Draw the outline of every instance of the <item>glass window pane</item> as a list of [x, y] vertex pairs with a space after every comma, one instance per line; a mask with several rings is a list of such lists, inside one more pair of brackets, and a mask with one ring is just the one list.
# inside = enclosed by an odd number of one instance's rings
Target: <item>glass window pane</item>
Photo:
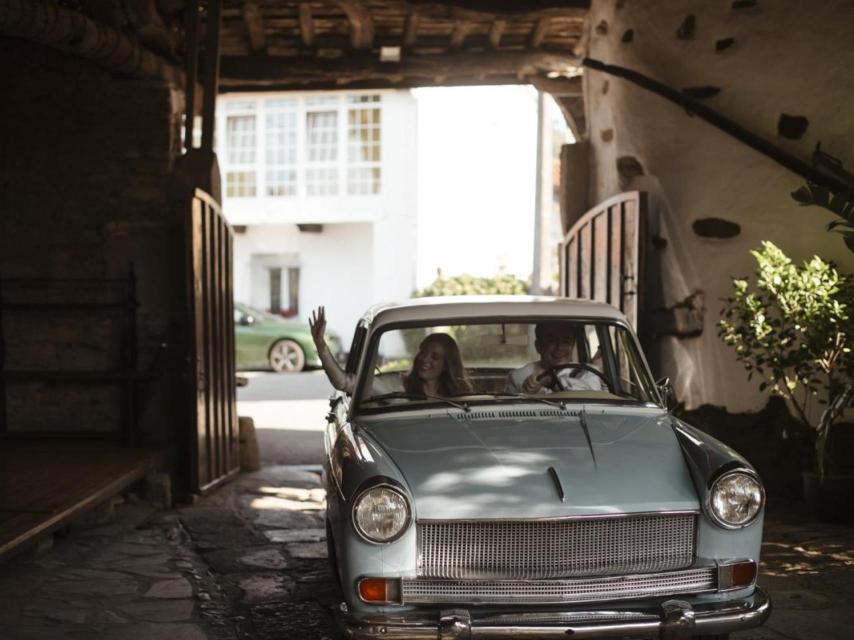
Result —
[[254, 197], [256, 193], [255, 171], [230, 171], [226, 173], [226, 195], [229, 197]]
[[255, 135], [255, 116], [250, 115], [242, 116], [228, 116], [226, 120], [226, 155], [228, 164], [251, 164], [255, 162], [256, 140]]

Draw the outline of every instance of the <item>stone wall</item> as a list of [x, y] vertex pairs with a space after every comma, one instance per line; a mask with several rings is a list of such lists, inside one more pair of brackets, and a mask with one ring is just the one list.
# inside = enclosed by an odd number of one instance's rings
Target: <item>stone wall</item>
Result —
[[[159, 83], [117, 78], [87, 62], [23, 41], [0, 39], [0, 76], [5, 84], [0, 109], [0, 276], [4, 278], [45, 278], [49, 284], [30, 285], [25, 294], [35, 300], [60, 299], [82, 302], [101, 298], [109, 292], [95, 284], [95, 292], [76, 284], [54, 282], [63, 278], [125, 278], [133, 265], [137, 276], [139, 369], [147, 377], [139, 385], [137, 394], [141, 444], [159, 444], [176, 452], [186, 419], [182, 382], [186, 319], [182, 219], [175, 207], [172, 179], [179, 152], [183, 94]], [[49, 309], [7, 310], [3, 313], [8, 369], [110, 369], [122, 363], [122, 310]], [[8, 425], [12, 431], [116, 431], [123, 414], [122, 393], [107, 386], [39, 382], [8, 385]]]
[[[731, 277], [752, 274], [755, 264], [748, 251], [769, 239], [798, 261], [817, 253], [854, 273], [854, 259], [838, 235], [826, 233], [824, 226], [834, 217], [823, 209], [798, 207], [789, 194], [805, 182], [796, 175], [664, 99], [617, 78], [587, 70], [584, 75], [590, 150], [589, 205], [625, 190], [642, 189], [650, 193], [648, 309], [667, 309], [688, 299], [687, 307], [704, 308], [700, 334], [688, 337], [658, 336], [657, 372], [673, 378], [679, 398], [691, 409], [710, 402], [734, 412], [757, 410], [768, 402], [716, 336], [722, 297], [729, 295]], [[782, 0], [684, 0], [593, 0], [587, 27], [587, 55], [604, 62], [628, 67], [678, 89], [692, 88], [709, 106], [808, 162], [816, 144], [854, 169], [854, 49], [850, 44], [850, 29], [854, 21], [854, 3], [844, 0], [811, 3]]]

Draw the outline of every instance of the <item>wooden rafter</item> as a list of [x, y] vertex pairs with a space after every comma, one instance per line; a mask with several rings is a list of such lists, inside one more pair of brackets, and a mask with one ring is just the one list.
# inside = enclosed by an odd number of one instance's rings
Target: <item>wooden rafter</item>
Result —
[[551, 17], [584, 17], [590, 6], [590, 0], [527, 0], [523, 1], [515, 0], [408, 0], [410, 4], [415, 5], [424, 15], [446, 18], [451, 14], [473, 18], [505, 17], [510, 18], [524, 16], [528, 18]]
[[303, 44], [308, 47], [312, 46], [315, 38], [315, 32], [314, 21], [310, 5], [304, 2], [299, 4], [299, 16], [300, 32]]
[[450, 47], [456, 49], [460, 48], [468, 34], [473, 30], [475, 24], [465, 21], [456, 21], [450, 40]]
[[419, 24], [421, 19], [420, 14], [414, 11], [410, 11], [407, 17], [404, 29], [403, 40], [403, 46], [409, 48], [413, 47], [416, 43], [418, 36], [418, 32]]
[[347, 16], [349, 22], [351, 46], [356, 49], [368, 49], [373, 46], [374, 34], [374, 22], [369, 10], [366, 7], [361, 0], [335, 0], [335, 2]]
[[264, 23], [264, 19], [259, 4], [257, 0], [245, 0], [243, 7], [243, 18], [246, 29], [247, 35], [252, 51], [257, 52], [263, 52], [266, 48], [266, 37]]
[[506, 27], [506, 20], [498, 19], [492, 22], [489, 32], [489, 41], [492, 48], [496, 49], [500, 47], [501, 39]]
[[126, 76], [161, 79], [173, 86], [185, 86], [184, 71], [170, 60], [152, 51], [121, 31], [98, 22], [76, 11], [45, 0], [0, 0], [0, 36], [6, 36], [27, 39], [64, 52], [90, 60], [107, 69]]
[[537, 21], [529, 37], [529, 48], [537, 48], [541, 46], [551, 26], [551, 20], [547, 17], [540, 17]]
[[261, 58], [231, 56], [222, 58], [221, 82], [223, 86], [237, 86], [262, 88], [272, 86], [332, 86], [345, 87], [357, 82], [364, 84], [414, 86], [433, 85], [438, 77], [451, 83], [456, 78], [480, 79], [489, 84], [489, 79], [498, 76], [516, 83], [525, 83], [536, 77], [543, 77], [550, 73], [566, 74], [578, 64], [578, 60], [571, 56], [540, 52], [512, 51], [460, 52], [437, 55], [410, 54], [398, 63], [380, 62], [375, 55], [368, 53], [355, 53], [336, 59], [326, 59], [311, 57], [288, 57], [268, 56]]

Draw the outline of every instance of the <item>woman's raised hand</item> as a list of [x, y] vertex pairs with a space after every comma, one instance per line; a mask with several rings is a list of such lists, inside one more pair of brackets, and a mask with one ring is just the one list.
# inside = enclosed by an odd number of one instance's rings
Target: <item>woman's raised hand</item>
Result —
[[322, 305], [312, 312], [309, 322], [310, 327], [313, 340], [318, 351], [322, 351], [326, 347], [325, 338], [325, 330], [326, 326], [325, 309]]

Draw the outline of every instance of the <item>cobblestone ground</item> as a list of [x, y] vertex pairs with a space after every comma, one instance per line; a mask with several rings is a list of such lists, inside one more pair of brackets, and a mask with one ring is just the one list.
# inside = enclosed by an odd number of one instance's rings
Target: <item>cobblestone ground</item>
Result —
[[[267, 467], [260, 472], [240, 475], [236, 480], [193, 505], [161, 512], [139, 504], [126, 504], [107, 522], [99, 522], [100, 514], [92, 515], [40, 557], [18, 557], [0, 566], [0, 640], [62, 639], [151, 640], [253, 640], [280, 639], [317, 640], [334, 638], [330, 611], [340, 599], [326, 565], [323, 520], [323, 494], [317, 474], [292, 467]], [[848, 640], [854, 627], [854, 528], [808, 523], [804, 513], [778, 507], [767, 520], [761, 581], [774, 598], [775, 610], [766, 627], [735, 635], [733, 640]]]

